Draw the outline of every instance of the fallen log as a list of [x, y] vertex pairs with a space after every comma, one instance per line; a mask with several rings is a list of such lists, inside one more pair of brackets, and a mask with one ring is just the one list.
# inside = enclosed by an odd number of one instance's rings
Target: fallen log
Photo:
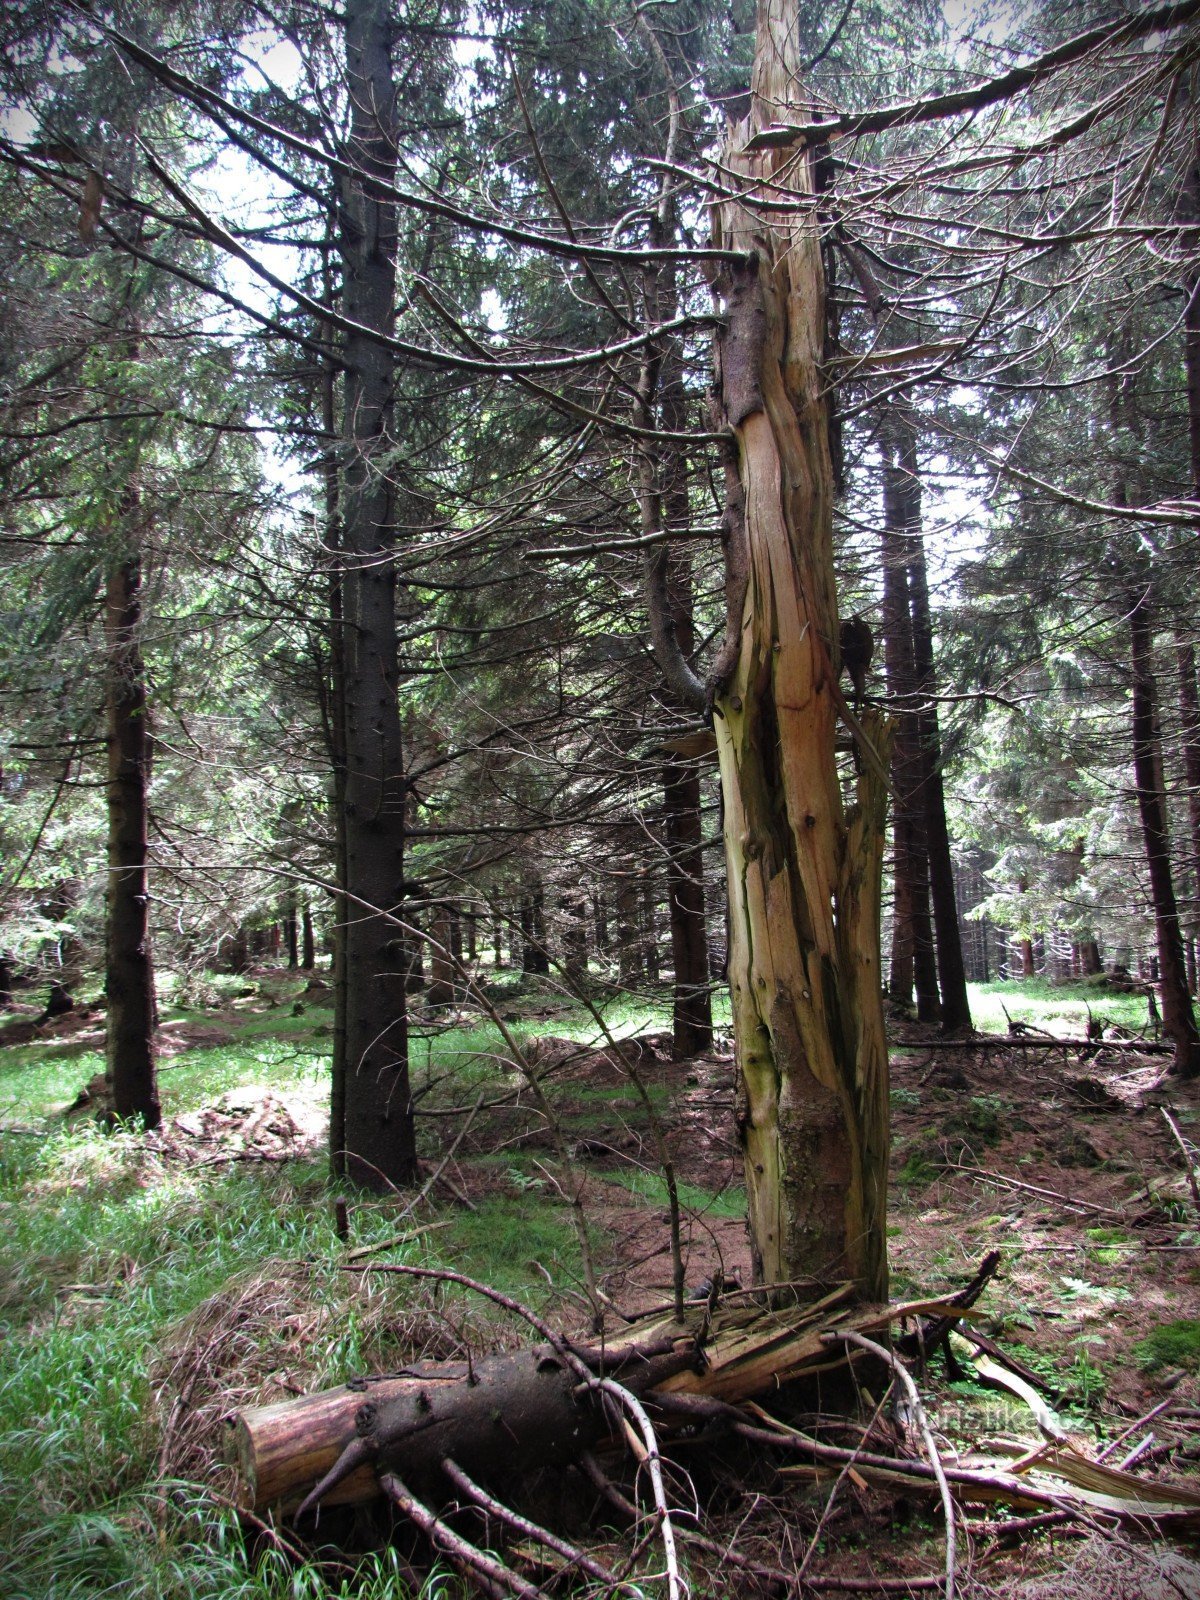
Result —
[[[380, 1496], [379, 1472], [393, 1469], [408, 1482], [426, 1484], [447, 1457], [472, 1476], [510, 1478], [531, 1466], [561, 1463], [620, 1431], [609, 1409], [587, 1395], [557, 1339], [516, 1353], [477, 1360], [418, 1364], [386, 1377], [353, 1380], [340, 1388], [246, 1411], [232, 1419], [242, 1502], [249, 1510], [290, 1513], [316, 1497], [324, 1505], [362, 1503]], [[771, 1310], [755, 1304], [733, 1308], [697, 1306], [682, 1325], [668, 1318], [623, 1333], [602, 1345], [574, 1343], [565, 1347], [595, 1378], [610, 1377], [636, 1397], [688, 1395], [734, 1404], [774, 1391], [780, 1384], [846, 1367], [846, 1354], [830, 1350], [827, 1333], [880, 1333], [901, 1318], [955, 1316], [953, 1297], [889, 1306], [850, 1306], [851, 1286], [841, 1285], [816, 1303]]]

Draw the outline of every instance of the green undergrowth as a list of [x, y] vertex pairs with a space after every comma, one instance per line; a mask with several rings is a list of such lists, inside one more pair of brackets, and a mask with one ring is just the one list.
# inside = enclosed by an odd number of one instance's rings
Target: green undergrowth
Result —
[[[411, 1600], [413, 1592], [387, 1552], [333, 1578], [313, 1566], [291, 1571], [275, 1557], [249, 1552], [231, 1511], [211, 1494], [212, 1474], [159, 1474], [159, 1454], [173, 1397], [172, 1361], [206, 1349], [216, 1330], [243, 1354], [222, 1368], [219, 1343], [203, 1368], [217, 1420], [224, 1387], [239, 1405], [271, 1391], [275, 1373], [308, 1390], [412, 1359], [415, 1349], [450, 1350], [516, 1336], [500, 1312], [473, 1298], [384, 1273], [346, 1274], [319, 1135], [310, 1155], [283, 1163], [185, 1164], [139, 1133], [104, 1133], [86, 1113], [65, 1121], [60, 1113], [102, 1062], [93, 1054], [65, 1056], [39, 1044], [0, 1054], [0, 1324], [0, 1595], [18, 1600], [66, 1600], [110, 1594], [129, 1600], [183, 1600], [190, 1596], [302, 1600], [355, 1595], [367, 1600]], [[576, 1287], [583, 1273], [569, 1210], [530, 1161], [517, 1160], [518, 1182], [465, 1208], [439, 1189], [440, 1209], [425, 1207], [420, 1220], [444, 1225], [421, 1232], [399, 1197], [350, 1196], [351, 1246], [388, 1243], [370, 1262], [444, 1265], [478, 1276], [545, 1312]], [[223, 1040], [163, 1058], [161, 1088], [167, 1119], [222, 1099], [250, 1106], [264, 1091], [323, 1115], [328, 1099], [328, 1070], [316, 1006], [293, 1018], [283, 1003], [262, 1014], [202, 1018]], [[447, 1100], [463, 1096], [457, 1065], [478, 1041], [444, 1035], [431, 1050], [432, 1070], [445, 1063]], [[461, 1593], [454, 1580], [433, 1576], [419, 1592], [424, 1600]], [[256, 1321], [258, 1291], [295, 1313]], [[243, 1371], [246, 1348], [261, 1371]]]
[[[689, 1183], [679, 1182], [676, 1186], [681, 1207], [697, 1215], [721, 1218], [743, 1218], [746, 1214], [747, 1201], [745, 1189], [739, 1186], [731, 1186], [716, 1193]], [[604, 1172], [605, 1178], [621, 1185], [650, 1205], [658, 1207], [665, 1206], [669, 1200], [666, 1182], [661, 1172], [627, 1167]]]
[[1080, 1038], [1086, 1034], [1089, 1012], [1106, 1026], [1117, 1025], [1137, 1033], [1147, 1025], [1147, 1002], [1143, 995], [1118, 993], [1093, 984], [1075, 982], [1056, 985], [1042, 978], [968, 985], [971, 1011], [975, 1027], [981, 1031], [1006, 1034], [1010, 1018], [1055, 1034]]
[[[162, 1418], [152, 1403], [151, 1374], [156, 1355], [173, 1329], [232, 1278], [274, 1258], [307, 1260], [312, 1298], [342, 1301], [322, 1177], [315, 1163], [286, 1169], [173, 1171], [159, 1163], [139, 1138], [86, 1125], [37, 1140], [6, 1136], [0, 1175], [0, 1316], [7, 1358], [0, 1379], [0, 1550], [0, 1591], [14, 1596], [260, 1594], [290, 1593], [280, 1573], [253, 1572], [218, 1506], [184, 1511], [152, 1487]], [[355, 1335], [350, 1318], [339, 1351], [328, 1351], [328, 1379]]]

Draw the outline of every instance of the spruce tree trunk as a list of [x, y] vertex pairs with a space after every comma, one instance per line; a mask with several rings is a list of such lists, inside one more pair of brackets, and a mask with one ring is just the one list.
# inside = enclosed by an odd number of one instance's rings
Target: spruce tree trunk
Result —
[[[402, 903], [404, 874], [405, 786], [399, 709], [394, 560], [395, 508], [388, 456], [396, 444], [393, 426], [394, 355], [366, 333], [348, 332], [344, 344], [344, 464], [342, 482], [342, 573], [345, 734], [344, 1033], [341, 1134], [346, 1174], [374, 1187], [406, 1186], [417, 1174], [413, 1109], [409, 1089], [404, 961], [398, 930], [390, 919]], [[385, 0], [349, 0], [344, 10], [350, 117], [349, 153], [354, 167], [388, 185], [394, 181], [398, 138], [389, 8]], [[350, 324], [387, 336], [393, 329], [397, 248], [395, 207], [370, 196], [359, 179], [343, 180], [341, 234], [344, 312]]]
[[[722, 779], [730, 909], [729, 973], [740, 1076], [738, 1124], [745, 1154], [755, 1272], [768, 1283], [799, 1278], [849, 1278], [866, 1298], [884, 1298], [887, 1288], [885, 1225], [888, 1136], [888, 1066], [880, 987], [878, 928], [886, 791], [864, 761], [855, 803], [845, 813], [835, 754], [838, 628], [832, 549], [833, 472], [829, 452], [827, 403], [820, 368], [825, 329], [824, 284], [818, 225], [807, 210], [764, 226], [763, 216], [730, 199], [714, 209], [714, 233], [720, 245], [744, 253], [746, 265], [729, 265], [720, 284], [727, 319], [718, 344], [718, 400], [729, 431], [727, 530], [732, 613], [726, 649], [735, 659], [716, 685], [715, 720]], [[812, 110], [799, 85], [801, 47], [797, 0], [760, 0], [750, 120], [733, 131], [723, 164], [749, 186], [766, 177], [802, 193], [814, 193], [812, 152], [748, 153], [746, 140], [771, 121], [803, 122]], [[887, 744], [884, 718], [869, 708], [861, 717], [877, 748]]]
[[110, 564], [106, 583], [105, 638], [105, 688], [107, 748], [108, 871], [106, 905], [106, 1073], [118, 1119], [137, 1118], [149, 1129], [161, 1123], [154, 1054], [156, 1011], [150, 939], [148, 859], [148, 784], [149, 750], [145, 669], [141, 649], [142, 565], [133, 528], [138, 512], [136, 493], [128, 493], [122, 505], [123, 534], [133, 544]]
[[660, 966], [657, 934], [656, 895], [652, 876], [648, 872], [643, 876], [642, 897], [642, 962], [647, 981], [656, 985], [660, 980]]
[[546, 941], [544, 913], [544, 890], [539, 879], [533, 881], [522, 898], [520, 909], [521, 944], [521, 966], [524, 973], [535, 975], [547, 975], [550, 969], [549, 957]]
[[922, 530], [922, 496], [915, 426], [909, 407], [897, 401], [890, 408], [892, 500], [901, 535], [896, 552], [904, 558], [906, 580], [903, 587], [912, 642], [914, 733], [917, 792], [926, 854], [925, 870], [932, 907], [942, 1027], [949, 1032], [970, 1029], [971, 1023], [945, 805], [939, 729], [935, 702], [936, 686], [931, 612]]
[[[701, 787], [698, 766], [671, 759], [664, 767], [664, 825], [668, 853], [667, 895], [674, 978], [672, 1032], [672, 1053], [677, 1060], [710, 1050], [713, 1038], [702, 845]], [[686, 554], [667, 546], [666, 595], [680, 653], [689, 663], [695, 651], [694, 605], [691, 572]], [[685, 527], [690, 517], [686, 454], [676, 446], [664, 464], [663, 511], [667, 526]], [[668, 432], [686, 432], [689, 422], [686, 394], [676, 347], [665, 365], [662, 408], [663, 426]], [[673, 287], [664, 312], [677, 315], [678, 301]]]
[[625, 986], [632, 987], [638, 984], [643, 976], [641, 944], [638, 925], [638, 891], [636, 866], [630, 859], [620, 865], [615, 899], [617, 952], [618, 960], [618, 981]]
[[287, 963], [290, 970], [296, 970], [299, 965], [299, 933], [296, 892], [292, 889], [287, 898], [283, 920], [284, 945], [287, 953]]
[[920, 699], [919, 740], [921, 755], [921, 782], [943, 1030], [952, 1033], [972, 1028], [946, 811], [940, 736], [935, 700], [936, 686], [931, 612], [920, 513], [920, 490], [914, 441], [906, 467], [910, 477], [910, 500], [915, 502], [908, 519], [909, 594], [912, 616], [917, 691]]
[[918, 1020], [932, 1025], [942, 1021], [934, 938], [930, 910], [929, 861], [926, 811], [923, 798], [923, 765], [918, 704], [916, 659], [909, 591], [909, 563], [907, 545], [907, 476], [894, 435], [891, 427], [884, 438], [884, 514], [881, 534], [885, 667], [889, 695], [898, 713], [891, 772], [896, 797], [893, 832], [896, 893], [889, 993], [899, 1004], [909, 1004], [915, 986]]
[[586, 984], [588, 971], [588, 922], [589, 905], [581, 890], [575, 890], [564, 896], [561, 903], [564, 931], [564, 974], [569, 983], [579, 986]]
[[[345, 1101], [347, 1074], [346, 1028], [348, 992], [346, 968], [346, 947], [349, 922], [346, 855], [347, 821], [346, 794], [346, 674], [343, 588], [340, 472], [333, 442], [338, 436], [337, 367], [331, 358], [323, 362], [321, 392], [322, 422], [327, 445], [323, 467], [324, 541], [332, 562], [328, 583], [329, 631], [329, 670], [327, 736], [331, 769], [331, 820], [334, 845], [335, 892], [333, 898], [331, 977], [334, 1011], [331, 1074], [330, 1147], [332, 1174], [345, 1176]], [[328, 250], [325, 259], [324, 303], [332, 308], [335, 294]], [[332, 345], [332, 328], [325, 331]]]
[[[1191, 895], [1190, 915], [1185, 919], [1190, 928], [1189, 949], [1194, 948], [1196, 934], [1200, 927], [1200, 695], [1198, 691], [1195, 652], [1191, 643], [1179, 642], [1176, 649], [1184, 772], [1187, 789], [1187, 808], [1189, 831]], [[1189, 986], [1194, 993], [1196, 989], [1194, 971], [1189, 971]], [[1190, 965], [1194, 969], [1194, 956]]]
[[315, 940], [311, 908], [306, 898], [301, 907], [301, 942], [300, 965], [302, 970], [311, 972], [315, 967]]
[[434, 910], [432, 918], [432, 938], [430, 946], [430, 980], [426, 993], [426, 1000], [430, 1006], [440, 1006], [452, 1004], [454, 998], [456, 973], [453, 958], [452, 939], [452, 918], [450, 909], [444, 904], [439, 904]]
[[684, 1059], [711, 1049], [713, 1038], [701, 843], [700, 782], [695, 767], [684, 762], [667, 761], [663, 772], [665, 831], [668, 850], [667, 888], [674, 977], [672, 1046], [675, 1059]]
[[1139, 812], [1148, 867], [1154, 915], [1164, 1035], [1175, 1045], [1172, 1073], [1190, 1079], [1200, 1075], [1200, 1039], [1189, 993], [1182, 937], [1172, 877], [1153, 661], [1153, 632], [1150, 604], [1143, 586], [1132, 593], [1128, 608], [1133, 682], [1132, 726], [1134, 767]]
[[592, 902], [595, 930], [595, 939], [597, 951], [603, 955], [608, 954], [611, 948], [611, 943], [608, 919], [608, 907], [605, 895], [597, 890], [593, 895]]

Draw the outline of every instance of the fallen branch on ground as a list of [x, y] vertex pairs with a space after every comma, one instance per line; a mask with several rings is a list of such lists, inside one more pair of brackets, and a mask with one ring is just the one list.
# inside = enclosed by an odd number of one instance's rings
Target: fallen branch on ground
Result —
[[[301, 1517], [320, 1505], [362, 1502], [384, 1494], [482, 1594], [527, 1599], [544, 1591], [445, 1520], [468, 1507], [515, 1535], [517, 1555], [558, 1579], [574, 1571], [616, 1596], [640, 1594], [634, 1575], [651, 1540], [659, 1543], [663, 1559], [656, 1577], [675, 1600], [687, 1593], [676, 1553], [676, 1542], [709, 1552], [786, 1592], [889, 1592], [887, 1581], [827, 1578], [737, 1557], [675, 1519], [659, 1462], [664, 1449], [687, 1440], [693, 1448], [725, 1433], [792, 1460], [779, 1472], [812, 1480], [833, 1476], [904, 1493], [940, 1494], [946, 1521], [947, 1551], [945, 1577], [897, 1578], [891, 1588], [956, 1590], [955, 1505], [1005, 1504], [1024, 1516], [1086, 1527], [1126, 1519], [1163, 1528], [1200, 1526], [1200, 1494], [1092, 1461], [1064, 1437], [1036, 1443], [1001, 1441], [943, 1463], [911, 1377], [895, 1352], [879, 1342], [898, 1321], [917, 1325], [903, 1346], [917, 1351], [964, 1318], [996, 1265], [990, 1258], [965, 1288], [943, 1298], [894, 1306], [853, 1306], [845, 1284], [810, 1306], [698, 1305], [682, 1323], [665, 1316], [598, 1342], [569, 1340], [511, 1297], [455, 1273], [427, 1267], [364, 1263], [348, 1270], [380, 1272], [473, 1290], [527, 1321], [542, 1342], [504, 1355], [416, 1365], [402, 1372], [241, 1414], [236, 1423], [245, 1505], [254, 1514], [283, 1509]], [[928, 1460], [907, 1454], [828, 1444], [778, 1419], [755, 1400], [796, 1379], [819, 1376], [858, 1360], [872, 1360], [903, 1387]], [[633, 1549], [620, 1565], [605, 1563], [504, 1504], [493, 1488], [538, 1468], [576, 1465], [634, 1525]], [[595, 1456], [614, 1449], [631, 1451], [649, 1495], [646, 1507], [611, 1482]], [[1002, 1378], [1029, 1402], [1028, 1386]]]

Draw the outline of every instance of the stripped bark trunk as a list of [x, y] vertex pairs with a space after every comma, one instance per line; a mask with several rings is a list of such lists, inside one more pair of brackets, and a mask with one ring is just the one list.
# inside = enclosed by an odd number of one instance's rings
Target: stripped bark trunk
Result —
[[[756, 1272], [767, 1281], [848, 1275], [866, 1297], [886, 1294], [887, 1057], [880, 989], [878, 927], [885, 791], [867, 762], [858, 778], [856, 803], [845, 813], [835, 753], [838, 628], [832, 549], [833, 478], [821, 362], [825, 332], [824, 284], [818, 225], [801, 210], [767, 232], [760, 216], [731, 198], [714, 209], [714, 234], [720, 246], [743, 253], [745, 264], [730, 266], [720, 285], [727, 319], [718, 343], [719, 402], [729, 442], [727, 532], [731, 612], [715, 685], [716, 729], [723, 790], [730, 905], [729, 971], [740, 1074], [739, 1110]], [[748, 190], [764, 181], [814, 193], [812, 153], [747, 153], [746, 139], [771, 121], [803, 122], [810, 110], [799, 84], [801, 30], [795, 0], [760, 0], [750, 119], [732, 132], [723, 164]], [[884, 718], [868, 709], [860, 719], [877, 746], [886, 745]]]
[[[406, 1185], [416, 1177], [415, 1126], [409, 1086], [404, 961], [387, 914], [402, 903], [404, 877], [405, 785], [399, 709], [393, 542], [396, 519], [388, 456], [393, 447], [394, 356], [372, 334], [392, 333], [396, 270], [396, 211], [377, 197], [394, 179], [397, 155], [397, 119], [389, 8], [385, 0], [350, 0], [344, 11], [352, 167], [342, 190], [343, 305], [349, 328], [343, 348], [345, 455], [342, 480], [345, 741], [344, 1024], [340, 1128], [334, 1123], [334, 1167], [371, 1186]], [[369, 190], [356, 172], [377, 180]]]

